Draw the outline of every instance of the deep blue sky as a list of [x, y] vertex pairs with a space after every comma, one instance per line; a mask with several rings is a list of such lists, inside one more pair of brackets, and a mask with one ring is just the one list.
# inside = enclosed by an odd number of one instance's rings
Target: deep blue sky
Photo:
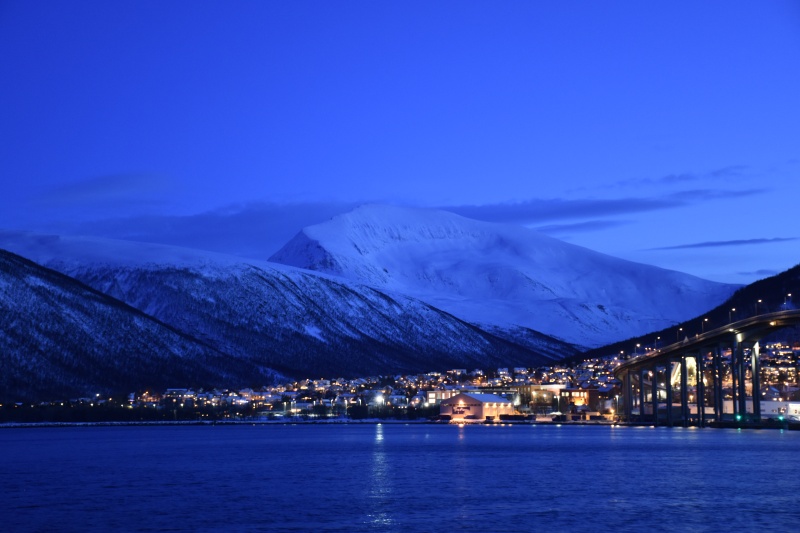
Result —
[[0, 228], [90, 234], [179, 244], [266, 258], [300, 229], [365, 202], [441, 207], [479, 219], [524, 224], [598, 251], [723, 281], [745, 283], [800, 263], [797, 201], [800, 187], [800, 7], [799, 1], [530, 2], [327, 2], [0, 1], [0, 174]]

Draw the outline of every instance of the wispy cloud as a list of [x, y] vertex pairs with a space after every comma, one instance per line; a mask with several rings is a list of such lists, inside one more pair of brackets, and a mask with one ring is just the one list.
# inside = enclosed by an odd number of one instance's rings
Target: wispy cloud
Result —
[[142, 216], [111, 219], [85, 223], [76, 231], [105, 237], [198, 248], [259, 259], [266, 259], [287, 242], [304, 227], [323, 222], [336, 215], [353, 209], [357, 204], [319, 202], [315, 203], [275, 204], [261, 203], [228, 206], [213, 211], [187, 216]]
[[749, 272], [737, 272], [737, 275], [753, 279], [761, 279], [772, 276], [777, 275], [779, 272], [776, 270], [764, 269], [760, 269], [755, 271]]
[[554, 224], [534, 227], [535, 230], [549, 235], [559, 235], [576, 232], [582, 233], [602, 230], [617, 227], [631, 223], [631, 221], [625, 220], [592, 220], [568, 224]]
[[770, 189], [760, 188], [758, 189], [734, 190], [706, 189], [699, 189], [685, 190], [673, 193], [667, 196], [684, 205], [694, 204], [718, 200], [742, 198], [767, 193]]
[[707, 189], [695, 189], [682, 191], [660, 196], [618, 198], [614, 199], [581, 199], [569, 200], [565, 199], [531, 200], [517, 203], [480, 205], [442, 206], [441, 209], [451, 211], [466, 217], [488, 221], [527, 224], [532, 224], [550, 221], [604, 217], [614, 217], [639, 213], [670, 209], [711, 201], [752, 196], [764, 193], [766, 189], [735, 190]]
[[510, 222], [527, 224], [555, 220], [563, 220], [588, 217], [609, 216], [666, 209], [680, 205], [678, 201], [667, 198], [627, 198], [623, 199], [586, 199], [568, 200], [564, 199], [534, 200], [516, 203], [480, 205], [442, 206], [441, 209], [453, 212], [469, 218], [495, 222]]
[[731, 165], [729, 166], [723, 167], [712, 171], [707, 174], [710, 176], [716, 178], [726, 178], [743, 176], [750, 168], [749, 166], [745, 165]]
[[794, 241], [799, 239], [791, 236], [791, 238], [766, 238], [746, 239], [722, 241], [712, 241], [654, 248], [648, 249], [648, 251], [685, 249], [706, 248], [736, 246], [743, 246], [765, 244]]
[[738, 178], [744, 176], [750, 168], [748, 165], [730, 165], [706, 172], [698, 173], [675, 173], [653, 178], [637, 178], [618, 181], [610, 186], [613, 187], [633, 187], [653, 185], [671, 185], [714, 180]]
[[168, 176], [146, 173], [133, 174], [120, 174], [101, 176], [74, 182], [51, 189], [34, 200], [34, 204], [45, 207], [79, 207], [105, 205], [160, 203], [160, 198], [171, 189], [172, 181]]

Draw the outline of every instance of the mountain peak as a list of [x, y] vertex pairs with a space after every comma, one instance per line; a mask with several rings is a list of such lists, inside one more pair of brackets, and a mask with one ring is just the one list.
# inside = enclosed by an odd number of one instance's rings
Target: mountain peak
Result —
[[323, 272], [380, 288], [414, 296], [470, 322], [495, 326], [529, 328], [579, 344], [590, 346], [602, 344], [669, 325], [718, 304], [731, 294], [736, 287], [704, 280], [685, 274], [615, 258], [549, 237], [524, 227], [473, 220], [446, 211], [370, 204], [333, 218], [327, 222], [306, 228], [269, 259], [275, 262]]

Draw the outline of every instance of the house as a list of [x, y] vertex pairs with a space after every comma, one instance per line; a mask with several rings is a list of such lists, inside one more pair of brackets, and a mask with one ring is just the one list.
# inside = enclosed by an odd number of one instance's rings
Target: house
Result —
[[440, 416], [447, 417], [451, 420], [457, 421], [462, 420], [478, 420], [497, 419], [502, 415], [509, 415], [515, 413], [512, 401], [492, 394], [462, 393], [447, 399], [442, 400], [440, 406]]
[[443, 390], [435, 390], [427, 391], [427, 403], [433, 405], [438, 404], [444, 400], [451, 398], [459, 393], [459, 389], [448, 388]]
[[560, 395], [559, 406], [561, 411], [569, 412], [576, 408], [585, 407], [591, 409], [597, 409], [599, 397], [599, 392], [597, 388], [589, 388], [585, 389], [569, 387], [564, 389], [560, 390]]

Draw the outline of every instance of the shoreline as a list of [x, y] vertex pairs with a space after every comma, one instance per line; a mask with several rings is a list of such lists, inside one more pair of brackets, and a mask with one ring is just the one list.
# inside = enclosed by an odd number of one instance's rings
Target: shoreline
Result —
[[114, 427], [137, 426], [240, 426], [244, 425], [259, 426], [321, 425], [376, 425], [380, 424], [403, 425], [477, 426], [536, 425], [587, 425], [606, 426], [621, 425], [610, 421], [471, 421], [440, 421], [434, 420], [364, 419], [354, 420], [342, 419], [333, 419], [329, 420], [234, 420], [224, 421], [108, 421], [86, 422], [12, 422], [0, 423], [0, 429], [48, 427]]
[[[271, 420], [190, 421], [109, 421], [87, 422], [12, 422], [0, 423], [0, 430], [7, 429], [100, 427], [111, 427], [208, 426], [283, 426], [306, 425], [427, 425], [450, 426], [570, 426], [637, 427], [662, 428], [684, 428], [678, 425], [671, 426], [642, 423], [627, 423], [603, 420], [581, 421], [443, 421], [429, 420], [367, 419], [352, 420], [339, 419], [330, 420]], [[769, 429], [796, 431], [800, 430], [800, 423], [775, 423], [768, 420], [760, 423], [746, 422], [734, 422], [710, 423], [704, 427], [711, 429], [748, 429], [752, 430]], [[689, 427], [701, 429], [696, 426]]]

